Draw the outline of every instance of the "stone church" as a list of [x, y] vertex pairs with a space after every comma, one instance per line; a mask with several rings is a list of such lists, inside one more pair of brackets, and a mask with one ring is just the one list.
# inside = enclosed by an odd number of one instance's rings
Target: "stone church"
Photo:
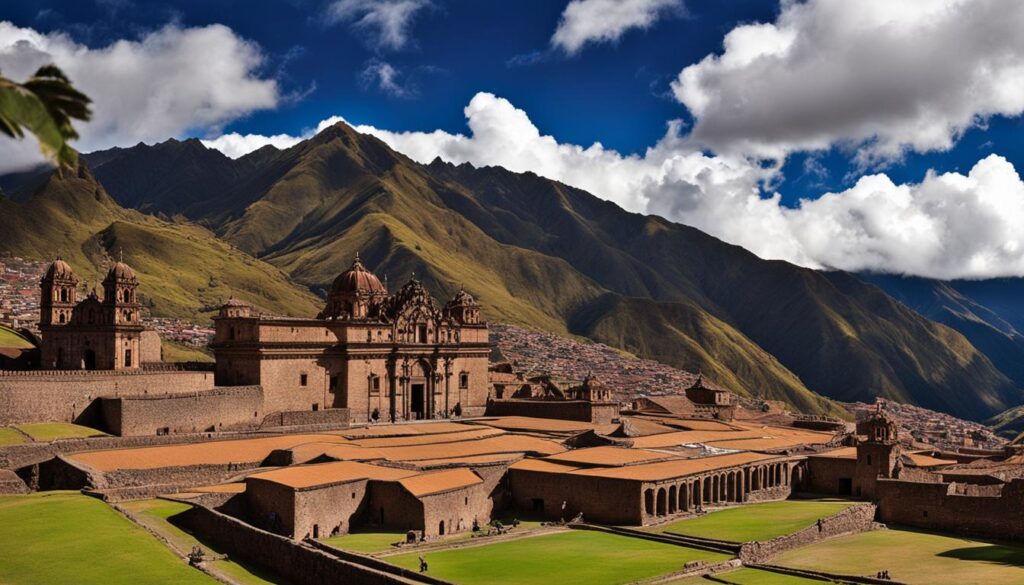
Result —
[[143, 327], [141, 320], [141, 306], [137, 297], [138, 280], [133, 270], [121, 260], [113, 264], [102, 282], [102, 298], [94, 288], [82, 301], [78, 299], [79, 280], [68, 263], [59, 258], [51, 264], [41, 282], [40, 328], [41, 336], [41, 364], [44, 369], [67, 370], [125, 370], [141, 368], [143, 362], [160, 361], [160, 344], [158, 334]]
[[392, 295], [373, 273], [365, 268], [357, 256], [351, 267], [335, 278], [324, 309], [315, 319], [259, 316], [249, 304], [233, 299], [224, 305], [215, 319], [215, 337], [211, 346], [216, 358], [216, 385], [221, 386], [258, 385], [264, 387], [267, 413], [347, 407], [352, 421], [388, 421], [483, 415], [488, 400], [488, 326], [481, 320], [479, 304], [463, 290], [441, 307], [418, 280], [410, 280]]

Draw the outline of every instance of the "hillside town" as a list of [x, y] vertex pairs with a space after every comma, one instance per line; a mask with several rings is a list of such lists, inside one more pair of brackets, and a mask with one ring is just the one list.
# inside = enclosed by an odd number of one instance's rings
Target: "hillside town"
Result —
[[991, 429], [982, 424], [957, 418], [946, 414], [878, 397], [873, 405], [861, 402], [843, 404], [847, 409], [859, 419], [879, 409], [897, 422], [901, 434], [922, 443], [926, 443], [945, 450], [954, 451], [962, 448], [984, 450], [998, 450], [1004, 448], [1007, 441], [993, 433]]

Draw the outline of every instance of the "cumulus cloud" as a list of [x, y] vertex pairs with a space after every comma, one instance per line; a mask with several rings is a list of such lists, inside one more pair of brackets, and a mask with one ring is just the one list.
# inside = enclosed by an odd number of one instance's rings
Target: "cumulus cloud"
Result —
[[427, 0], [335, 0], [328, 5], [326, 16], [329, 24], [346, 23], [369, 34], [369, 43], [377, 49], [399, 50], [409, 43], [409, 30], [417, 13], [432, 4]]
[[238, 158], [244, 155], [269, 145], [281, 149], [286, 149], [300, 142], [304, 138], [283, 134], [269, 136], [254, 134], [242, 134], [234, 132], [228, 134], [224, 134], [212, 140], [200, 140], [204, 145], [220, 151], [231, 158]]
[[572, 0], [563, 11], [556, 30], [551, 39], [552, 46], [563, 50], [570, 55], [578, 53], [587, 43], [615, 42], [628, 30], [649, 28], [665, 15], [683, 11], [683, 0]]
[[[74, 146], [85, 151], [137, 143], [159, 141], [188, 132], [215, 132], [229, 122], [257, 110], [276, 107], [282, 98], [277, 83], [260, 75], [264, 57], [258, 46], [238, 36], [229, 28], [219, 25], [191, 28], [170, 25], [150, 33], [137, 40], [121, 40], [102, 48], [87, 47], [58, 32], [43, 34], [29, 28], [20, 28], [8, 22], [0, 22], [0, 71], [14, 79], [26, 79], [42, 64], [53, 63], [62, 68], [76, 86], [92, 98], [94, 115], [90, 122], [77, 124], [81, 137]], [[24, 142], [0, 141], [0, 173], [23, 167], [31, 145]]]
[[854, 148], [863, 167], [890, 161], [908, 150], [923, 152], [950, 149], [962, 133], [993, 115], [1016, 115], [1024, 111], [1024, 60], [1024, 4], [1016, 0], [810, 0], [805, 2], [785, 1], [775, 23], [741, 24], [724, 37], [724, 50], [682, 70], [673, 84], [674, 95], [697, 119], [690, 139], [719, 153], [734, 152], [779, 159], [794, 151], [826, 149], [837, 144]]
[[[787, 260], [807, 267], [896, 272], [938, 278], [974, 278], [1024, 275], [1024, 241], [1019, 229], [1024, 223], [1024, 184], [1011, 163], [996, 154], [980, 160], [969, 173], [928, 174], [917, 184], [894, 184], [884, 173], [865, 176], [848, 190], [801, 201], [797, 208], [784, 207], [780, 193], [764, 196], [761, 186], [777, 172], [742, 157], [708, 154], [694, 148], [677, 123], [670, 124], [665, 136], [641, 155], [623, 155], [596, 143], [587, 147], [558, 142], [554, 137], [542, 134], [525, 113], [506, 100], [488, 93], [478, 93], [465, 109], [469, 133], [427, 132], [395, 132], [364, 125], [354, 126], [358, 131], [375, 136], [423, 164], [438, 156], [454, 164], [468, 162], [478, 166], [499, 165], [518, 172], [530, 171], [586, 190], [635, 212], [654, 213], [698, 228], [724, 240], [742, 246], [764, 258]], [[301, 135], [305, 138], [343, 118], [333, 117]]]

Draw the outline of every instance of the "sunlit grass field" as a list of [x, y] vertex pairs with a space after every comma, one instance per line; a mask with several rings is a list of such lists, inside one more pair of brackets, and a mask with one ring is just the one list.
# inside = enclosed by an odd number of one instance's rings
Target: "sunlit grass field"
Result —
[[17, 428], [28, 435], [34, 440], [38, 442], [47, 442], [59, 439], [82, 438], [100, 436], [104, 436], [107, 434], [89, 427], [67, 423], [32, 423], [17, 425]]
[[722, 561], [729, 559], [728, 555], [599, 532], [574, 530], [457, 549], [382, 557], [388, 562], [414, 570], [419, 568], [418, 557], [422, 554], [429, 564], [429, 575], [464, 585], [509, 585], [558, 584], [616, 585], [663, 575], [681, 570], [687, 562], [695, 560]]
[[28, 495], [0, 496], [0, 583], [15, 585], [27, 584], [60, 583], [83, 585], [112, 585], [145, 583], [149, 585], [214, 585], [218, 582], [200, 571], [189, 566], [149, 533], [132, 523], [101, 501], [75, 492], [44, 492]]
[[744, 505], [713, 512], [706, 515], [656, 527], [659, 532], [668, 532], [735, 542], [761, 541], [796, 532], [813, 524], [820, 518], [825, 518], [841, 511], [854, 503], [846, 501], [788, 500], [784, 501]]

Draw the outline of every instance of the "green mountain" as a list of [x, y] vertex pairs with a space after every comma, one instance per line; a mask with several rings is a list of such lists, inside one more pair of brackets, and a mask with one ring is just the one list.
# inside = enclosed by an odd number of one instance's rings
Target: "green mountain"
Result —
[[[163, 173], [147, 170], [182, 149], [179, 142], [133, 147], [130, 160], [110, 151], [85, 156], [115, 198], [140, 209], [158, 209], [170, 215], [179, 213], [210, 228], [220, 238], [280, 269], [313, 291], [322, 292], [358, 251], [380, 276], [400, 280], [413, 273], [444, 298], [462, 285], [483, 302], [488, 318], [591, 338], [690, 370], [702, 369], [738, 393], [782, 399], [808, 412], [836, 412], [836, 407], [821, 395], [850, 402], [882, 396], [972, 418], [984, 418], [1023, 401], [1020, 389], [961, 333], [928, 319], [873, 286], [845, 273], [807, 270], [784, 262], [766, 261], [697, 230], [656, 217], [629, 213], [588, 193], [532, 174], [443, 163], [419, 164], [340, 123], [285, 151], [266, 149], [233, 162], [217, 154], [188, 156], [188, 173]], [[235, 177], [229, 187], [200, 198], [192, 187], [217, 174]], [[141, 189], [138, 177], [167, 177]]]
[[122, 207], [114, 201], [83, 164], [78, 171], [64, 176], [52, 175], [31, 195], [21, 202], [0, 198], [0, 249], [29, 258], [48, 260], [59, 254], [72, 265], [80, 279], [97, 289], [112, 259], [123, 253], [124, 260], [135, 268], [140, 281], [140, 293], [144, 302], [155, 315], [187, 318], [203, 322], [230, 295], [248, 300], [264, 310], [281, 313], [315, 312], [320, 303], [314, 295], [293, 283], [283, 271], [250, 256], [218, 238], [205, 229], [190, 223], [172, 223]]

